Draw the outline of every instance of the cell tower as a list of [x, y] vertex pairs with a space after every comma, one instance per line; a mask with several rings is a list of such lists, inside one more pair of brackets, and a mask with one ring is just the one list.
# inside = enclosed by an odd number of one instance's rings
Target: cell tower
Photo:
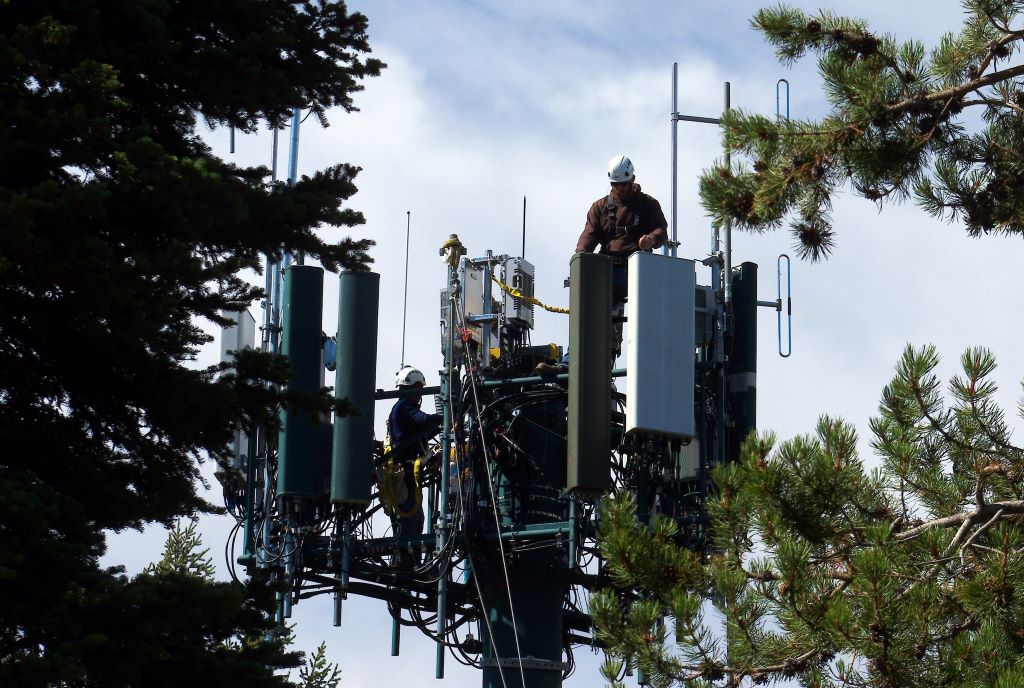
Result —
[[[350, 271], [339, 275], [338, 332], [329, 336], [322, 331], [323, 269], [284, 261], [281, 286], [269, 283], [263, 346], [286, 353], [293, 365], [292, 391], [316, 393], [333, 369], [336, 397], [347, 399], [359, 414], [318, 418], [295, 406], [282, 409], [280, 435], [270, 436], [259, 427], [239, 435], [224, 487], [242, 534], [240, 563], [284, 583], [276, 614], [282, 624], [294, 604], [317, 595], [333, 595], [335, 624], [341, 624], [344, 601], [352, 594], [383, 600], [393, 620], [392, 651], [397, 655], [402, 628], [415, 628], [437, 643], [435, 675], [443, 678], [446, 654], [481, 669], [484, 688], [556, 688], [574, 670], [573, 648], [597, 646], [585, 602], [587, 591], [609, 586], [596, 543], [598, 499], [606, 493], [628, 491], [636, 495], [641, 520], [663, 513], [679, 522], [678, 544], [696, 549], [705, 547], [711, 468], [736, 459], [740, 442], [755, 426], [757, 306], [767, 305], [779, 311], [781, 348], [781, 258], [778, 300], [757, 302], [757, 265], [745, 262], [733, 270], [730, 244], [721, 247], [717, 228], [713, 253], [699, 263], [675, 256], [675, 208], [671, 244], [663, 255], [638, 252], [628, 260], [629, 298], [621, 308], [613, 300], [612, 259], [598, 254], [577, 254], [570, 260], [568, 371], [551, 370], [564, 356], [557, 345], [532, 345], [534, 267], [521, 257], [485, 253], [473, 258], [454, 234], [440, 248], [448, 274], [440, 296], [440, 387], [381, 391], [376, 379], [378, 274]], [[412, 461], [395, 461], [395, 451], [374, 439], [375, 402], [413, 395], [434, 395], [442, 421], [439, 437]], [[395, 533], [381, 512], [395, 512], [402, 500], [400, 471], [412, 471], [426, 525], [422, 533]], [[244, 346], [254, 329], [243, 317], [225, 349]], [[710, 267], [710, 285], [697, 284], [697, 268]], [[627, 367], [611, 368], [621, 341]], [[688, 119], [674, 110], [672, 126]]]

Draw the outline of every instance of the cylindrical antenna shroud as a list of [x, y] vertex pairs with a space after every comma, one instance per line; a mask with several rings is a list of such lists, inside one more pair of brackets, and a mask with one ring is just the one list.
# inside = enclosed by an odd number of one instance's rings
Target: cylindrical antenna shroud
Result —
[[[289, 358], [291, 376], [287, 390], [312, 395], [319, 391], [321, 383], [322, 353], [322, 336], [323, 268], [293, 264], [284, 270], [284, 296], [282, 308], [281, 353]], [[282, 427], [279, 436], [277, 490], [277, 496], [308, 498], [316, 496], [316, 471], [317, 425], [308, 410], [285, 404], [281, 412]]]
[[331, 501], [335, 503], [368, 504], [371, 500], [372, 444], [373, 440], [378, 328], [379, 274], [371, 272], [343, 272], [339, 278], [339, 299], [335, 394], [338, 399], [346, 398], [358, 414], [340, 416], [335, 420], [331, 481]]

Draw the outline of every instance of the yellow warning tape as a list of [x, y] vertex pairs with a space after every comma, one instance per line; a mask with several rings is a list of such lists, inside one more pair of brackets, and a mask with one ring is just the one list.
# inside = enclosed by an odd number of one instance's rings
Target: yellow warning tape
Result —
[[521, 299], [540, 307], [548, 312], [565, 314], [569, 314], [569, 309], [551, 306], [545, 304], [535, 298], [525, 295], [517, 289], [501, 282], [496, 276], [492, 274], [492, 280], [504, 291], [515, 298]]

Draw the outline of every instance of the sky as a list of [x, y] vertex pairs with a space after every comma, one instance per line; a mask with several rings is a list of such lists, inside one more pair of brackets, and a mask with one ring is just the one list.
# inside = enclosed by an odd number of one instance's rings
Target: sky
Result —
[[[679, 63], [679, 111], [686, 114], [717, 118], [723, 107], [723, 82], [730, 81], [733, 107], [774, 116], [778, 78], [791, 82], [791, 116], [814, 118], [828, 111], [813, 61], [782, 67], [748, 21], [761, 4], [734, 0], [715, 3], [677, 2], [398, 0], [352, 0], [348, 8], [367, 14], [372, 49], [389, 67], [354, 97], [359, 113], [333, 112], [326, 130], [310, 118], [301, 128], [298, 165], [300, 175], [343, 161], [363, 167], [350, 206], [364, 213], [367, 224], [348, 230], [324, 228], [324, 236], [373, 238], [374, 270], [382, 275], [377, 387], [389, 389], [401, 361], [403, 285], [407, 211], [411, 216], [406, 362], [422, 368], [429, 384], [437, 384], [441, 362], [437, 295], [446, 278], [437, 247], [456, 232], [473, 256], [521, 251], [523, 196], [527, 197], [525, 257], [536, 266], [536, 296], [548, 304], [567, 306], [568, 261], [591, 203], [606, 193], [606, 161], [616, 153], [631, 156], [640, 185], [670, 212], [671, 168], [670, 124], [672, 63]], [[1024, 369], [1023, 328], [1015, 313], [1022, 291], [1016, 270], [1024, 263], [1024, 242], [1000, 237], [969, 238], [961, 227], [934, 220], [912, 205], [879, 208], [848, 193], [836, 200], [833, 214], [838, 240], [833, 257], [821, 264], [792, 261], [793, 353], [788, 359], [777, 354], [775, 311], [759, 309], [758, 428], [775, 430], [782, 440], [811, 430], [824, 412], [856, 424], [865, 463], [873, 464], [866, 425], [905, 345], [935, 344], [943, 358], [940, 374], [948, 380], [966, 346], [985, 345], [998, 356], [998, 399], [1013, 417]], [[432, 642], [406, 629], [400, 657], [390, 658], [390, 620], [382, 603], [370, 600], [347, 601], [341, 628], [333, 628], [327, 598], [301, 602], [293, 613], [298, 647], [309, 651], [326, 639], [330, 658], [342, 664], [344, 688], [374, 686], [387, 677], [406, 686], [477, 687], [480, 673], [447, 660], [447, 679], [435, 681]], [[709, 253], [711, 228], [697, 200], [697, 175], [721, 154], [718, 129], [712, 125], [684, 123], [679, 126], [679, 255], [699, 260]], [[791, 3], [811, 12], [821, 7], [866, 19], [874, 30], [933, 45], [943, 32], [960, 26], [961, 8], [955, 0], [937, 0], [924, 13], [903, 1]], [[776, 257], [794, 251], [787, 231], [759, 235], [734, 234], [734, 265], [748, 260], [759, 264], [759, 300], [776, 299]], [[155, 528], [114, 536], [106, 562], [124, 564], [131, 574], [159, 555], [165, 533]], [[270, 164], [270, 135], [239, 136], [234, 157], [239, 164]], [[538, 311], [532, 341], [567, 343], [567, 317]], [[232, 522], [227, 516], [202, 521], [204, 538], [225, 576], [221, 553]], [[566, 686], [596, 686], [600, 656], [577, 650], [578, 670]], [[337, 280], [328, 275], [323, 329], [335, 332]], [[215, 152], [228, 158], [227, 134], [222, 130], [207, 133]], [[214, 363], [219, 345], [213, 341], [197, 363]], [[382, 401], [376, 410], [379, 435], [389, 406]], [[287, 169], [284, 138], [277, 169]], [[700, 267], [697, 281], [707, 285], [711, 276]]]

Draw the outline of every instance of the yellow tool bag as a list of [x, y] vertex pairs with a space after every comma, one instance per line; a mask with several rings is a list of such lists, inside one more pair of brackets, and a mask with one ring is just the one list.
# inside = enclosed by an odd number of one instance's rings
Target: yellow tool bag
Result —
[[384, 463], [376, 469], [379, 488], [379, 498], [385, 513], [392, 517], [407, 518], [415, 514], [420, 509], [422, 498], [420, 476], [422, 461], [421, 457], [417, 457], [413, 463], [412, 467], [415, 489], [415, 501], [408, 511], [404, 511], [399, 507], [409, 499], [409, 492], [404, 473], [410, 468], [400, 462], [396, 463], [393, 457], [389, 457]]

